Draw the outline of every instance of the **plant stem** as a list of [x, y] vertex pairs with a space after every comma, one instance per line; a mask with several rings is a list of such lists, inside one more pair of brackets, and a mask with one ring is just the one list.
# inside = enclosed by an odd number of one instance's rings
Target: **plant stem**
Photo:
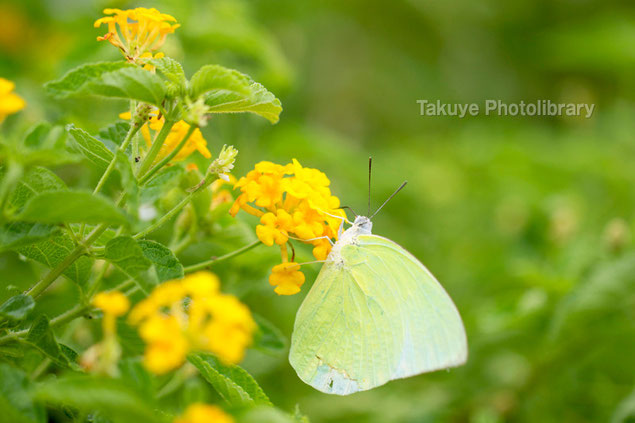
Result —
[[139, 185], [142, 186], [160, 169], [176, 156], [179, 152], [185, 145], [193, 133], [198, 127], [191, 125], [188, 131], [184, 137], [176, 147], [166, 156], [147, 172], [141, 177], [139, 181]]
[[[94, 195], [99, 192], [114, 169], [117, 159], [117, 154], [116, 152], [108, 166], [102, 175], [98, 183], [93, 192]], [[131, 124], [130, 128], [122, 144], [118, 147], [118, 151], [124, 152], [127, 148], [135, 134], [140, 130], [140, 126], [133, 124]]]
[[160, 150], [165, 140], [169, 134], [175, 122], [166, 119], [161, 129], [154, 139], [150, 148], [148, 152], [141, 163], [137, 173], [137, 176], [145, 174], [148, 170], [154, 161]]
[[213, 258], [209, 260], [196, 264], [185, 267], [184, 270], [185, 273], [190, 273], [195, 271], [204, 269], [217, 263], [240, 255], [252, 249], [261, 244], [261, 240], [257, 240], [232, 252], [226, 254], [222, 256]]
[[75, 247], [67, 257], [54, 268], [41, 280], [27, 291], [26, 294], [36, 298], [50, 286], [74, 261], [87, 252], [87, 247], [99, 237], [108, 227], [106, 224], [101, 224], [94, 228], [94, 229], [85, 240]]
[[[74, 307], [61, 314], [50, 320], [49, 325], [51, 327], [62, 325], [69, 322], [82, 315], [83, 315], [92, 310], [92, 307], [88, 305], [79, 304]], [[29, 333], [29, 329], [25, 329], [18, 331], [9, 333], [6, 335], [0, 338], [0, 345], [4, 344], [12, 340], [16, 340], [19, 338]]]
[[190, 193], [180, 202], [172, 209], [169, 211], [158, 220], [147, 228], [143, 230], [132, 236], [132, 238], [137, 239], [142, 238], [159, 228], [179, 212], [190, 202], [192, 198], [198, 191], [195, 191]]
[[203, 181], [191, 190], [185, 198], [153, 224], [142, 231], [132, 236], [135, 240], [144, 237], [160, 227], [168, 221], [184, 208], [192, 199], [197, 194], [210, 185], [213, 181], [211, 178], [212, 174], [207, 173]]

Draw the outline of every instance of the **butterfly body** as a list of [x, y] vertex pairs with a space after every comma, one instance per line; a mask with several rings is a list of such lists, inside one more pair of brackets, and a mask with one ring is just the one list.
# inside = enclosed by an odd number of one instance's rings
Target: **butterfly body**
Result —
[[359, 216], [351, 227], [343, 232], [333, 247], [314, 284], [297, 313], [292, 339], [290, 362], [302, 380], [322, 392], [343, 395], [374, 388], [394, 379], [404, 378], [421, 373], [461, 365], [467, 360], [467, 343], [461, 319], [451, 299], [432, 275], [417, 259], [396, 243], [371, 233], [372, 224], [368, 218]]

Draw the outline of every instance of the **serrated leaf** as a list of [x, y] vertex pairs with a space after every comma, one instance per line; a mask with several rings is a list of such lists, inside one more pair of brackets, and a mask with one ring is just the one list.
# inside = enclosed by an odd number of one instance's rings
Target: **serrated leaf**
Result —
[[20, 211], [27, 201], [36, 195], [45, 192], [66, 190], [67, 188], [63, 181], [56, 175], [48, 169], [41, 167], [36, 167], [31, 169], [20, 179], [11, 196], [9, 203], [16, 211]]
[[165, 246], [155, 241], [149, 240], [139, 240], [137, 242], [141, 248], [145, 257], [153, 263], [160, 282], [173, 279], [181, 279], [184, 275], [184, 270], [182, 265], [171, 250]]
[[32, 400], [29, 391], [29, 380], [23, 372], [4, 363], [0, 363], [0, 415], [3, 422], [12, 423], [42, 423], [46, 420], [44, 409]]
[[49, 94], [57, 98], [65, 98], [70, 96], [86, 94], [95, 95], [113, 98], [132, 99], [160, 106], [166, 94], [163, 80], [157, 75], [125, 62], [103, 62], [83, 65], [70, 71], [60, 79], [46, 84], [45, 88]]
[[112, 239], [106, 244], [105, 251], [105, 258], [115, 265], [127, 275], [139, 283], [144, 290], [148, 291], [157, 284], [156, 277], [151, 275], [148, 271], [152, 265], [151, 261], [145, 257], [144, 253], [141, 247], [132, 237], [126, 236], [120, 236]]
[[70, 363], [67, 357], [62, 351], [61, 347], [57, 342], [53, 333], [50, 327], [48, 318], [44, 315], [40, 315], [34, 321], [24, 341], [27, 344], [32, 346], [41, 352], [54, 362], [58, 366], [66, 368], [70, 368]]
[[254, 342], [252, 347], [266, 353], [279, 354], [285, 350], [287, 342], [281, 331], [265, 318], [257, 314], [253, 314], [254, 319], [258, 326], [258, 328], [254, 335]]
[[19, 294], [10, 298], [1, 305], [0, 306], [0, 316], [1, 316], [12, 321], [20, 321], [25, 319], [35, 306], [35, 303], [32, 297], [24, 294]]
[[192, 97], [196, 99], [212, 91], [217, 91], [221, 90], [233, 92], [244, 95], [250, 94], [249, 86], [253, 81], [247, 76], [235, 70], [226, 68], [219, 65], [205, 65], [196, 72], [192, 77], [190, 81], [190, 92]]
[[247, 112], [256, 114], [262, 116], [274, 124], [278, 122], [279, 116], [282, 111], [281, 103], [275, 96], [259, 83], [253, 82], [249, 85], [249, 94], [246, 95], [228, 91], [213, 91], [209, 92], [204, 96], [206, 104], [210, 113], [236, 113]]
[[97, 224], [101, 223], [120, 224], [128, 223], [124, 213], [119, 209], [107, 198], [99, 195], [94, 195], [88, 191], [72, 190], [47, 192], [36, 195], [27, 202], [22, 212], [15, 219], [21, 221], [45, 223], [84, 223]]
[[0, 226], [0, 251], [4, 251], [23, 247], [40, 241], [49, 238], [60, 230], [57, 226], [36, 223], [18, 222], [12, 222]]
[[140, 192], [140, 201], [143, 203], [153, 203], [162, 196], [162, 194], [172, 187], [178, 185], [180, 178], [184, 171], [183, 167], [178, 165], [165, 168], [161, 170], [143, 186]]
[[198, 369], [203, 378], [209, 382], [219, 394], [229, 405], [237, 407], [248, 407], [258, 405], [265, 405], [272, 406], [271, 402], [262, 389], [249, 373], [237, 365], [224, 365], [217, 358], [211, 354], [200, 353], [188, 355], [188, 360]]
[[[27, 201], [40, 193], [52, 191], [66, 190], [66, 186], [60, 178], [48, 169], [41, 167], [36, 167], [31, 169], [19, 180], [10, 197], [9, 203], [14, 212], [19, 212], [23, 208]], [[0, 251], [20, 248], [40, 241], [48, 238], [58, 232], [59, 228], [54, 226], [37, 223], [18, 222], [17, 221], [4, 224], [0, 226]]]
[[[60, 232], [51, 238], [46, 240], [17, 249], [17, 252], [28, 258], [42, 263], [50, 268], [54, 268], [66, 258], [74, 248], [74, 244], [69, 235], [64, 232]], [[93, 259], [85, 256], [81, 256], [62, 273], [67, 277], [82, 286], [84, 286], [90, 275]]]
[[113, 153], [101, 142], [83, 130], [72, 125], [68, 125], [67, 130], [71, 136], [69, 139], [69, 146], [71, 150], [80, 154], [94, 164], [96, 168], [102, 172], [105, 170], [114, 157]]
[[[96, 138], [103, 142], [106, 146], [111, 152], [115, 152], [118, 146], [122, 144], [130, 128], [130, 124], [127, 122], [117, 122], [117, 123], [109, 125], [99, 130], [97, 134]], [[132, 146], [129, 146], [129, 150], [131, 151]], [[127, 150], [126, 153], [130, 153]]]
[[90, 376], [66, 376], [40, 383], [35, 389], [35, 399], [59, 407], [72, 407], [86, 413], [100, 412], [114, 423], [121, 422], [121, 423], [140, 422], [148, 423], [165, 421], [154, 412], [154, 406], [149, 404], [136, 392], [127, 385], [120, 381], [108, 378], [101, 378]]
[[153, 59], [149, 61], [149, 64], [156, 67], [156, 70], [160, 73], [177, 88], [183, 88], [185, 85], [186, 79], [184, 71], [180, 63], [175, 60], [168, 57], [162, 57], [164, 58]]

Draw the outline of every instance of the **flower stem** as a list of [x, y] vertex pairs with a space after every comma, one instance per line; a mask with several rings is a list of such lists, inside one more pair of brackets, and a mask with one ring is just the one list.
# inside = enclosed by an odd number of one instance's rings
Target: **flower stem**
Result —
[[27, 291], [26, 294], [36, 298], [46, 290], [62, 273], [80, 257], [87, 252], [87, 247], [99, 237], [108, 227], [108, 225], [100, 224], [91, 232], [85, 240], [75, 247], [67, 257], [54, 268], [41, 280]]
[[138, 171], [137, 175], [144, 175], [148, 170], [154, 161], [160, 150], [165, 140], [169, 134], [175, 122], [173, 121], [166, 120], [158, 134], [156, 136], [148, 152], [141, 163]]
[[203, 181], [189, 192], [185, 198], [158, 220], [147, 228], [132, 236], [132, 238], [137, 239], [142, 238], [159, 228], [173, 217], [179, 212], [191, 201], [194, 196], [208, 186], [214, 181], [209, 177], [212, 176], [208, 173]]
[[166, 156], [147, 172], [141, 177], [139, 181], [139, 185], [142, 186], [160, 169], [176, 156], [185, 145], [193, 133], [198, 127], [191, 125], [188, 131], [184, 137], [176, 147]]
[[[102, 175], [98, 183], [93, 192], [94, 195], [99, 192], [114, 169], [117, 159], [117, 154], [115, 154], [112, 159], [108, 166]], [[131, 141], [139, 130], [140, 126], [133, 124], [131, 124], [130, 128], [122, 144], [118, 147], [118, 151], [123, 151], [124, 153]]]
[[185, 267], [184, 270], [185, 273], [189, 273], [207, 268], [217, 263], [240, 255], [252, 249], [261, 244], [261, 240], [257, 240], [232, 252], [226, 254], [222, 256], [213, 258], [209, 260], [189, 266]]

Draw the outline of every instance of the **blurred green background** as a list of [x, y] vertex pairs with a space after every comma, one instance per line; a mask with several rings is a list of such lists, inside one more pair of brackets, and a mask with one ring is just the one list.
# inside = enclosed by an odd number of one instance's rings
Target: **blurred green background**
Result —
[[[283, 354], [273, 356], [251, 351], [244, 363], [276, 404], [291, 411], [296, 405], [315, 422], [580, 422], [635, 421], [635, 251], [632, 240], [635, 199], [635, 10], [631, 1], [571, 0], [468, 1], [380, 0], [314, 1], [270, 0], [171, 0], [138, 3], [74, 0], [0, 1], [0, 75], [16, 82], [16, 91], [28, 101], [27, 109], [6, 121], [3, 132], [15, 131], [43, 118], [57, 125], [71, 122], [93, 132], [112, 122], [127, 106], [123, 103], [89, 100], [54, 101], [44, 95], [40, 85], [83, 63], [119, 59], [118, 52], [108, 44], [94, 41], [103, 31], [92, 27], [104, 7], [153, 7], [175, 16], [182, 25], [161, 50], [183, 63], [189, 76], [204, 63], [216, 63], [243, 71], [279, 96], [285, 109], [275, 127], [253, 116], [215, 116], [203, 131], [213, 153], [227, 142], [240, 150], [235, 176], [243, 175], [260, 159], [285, 163], [296, 157], [303, 165], [321, 169], [330, 177], [334, 194], [359, 212], [365, 208], [368, 155], [374, 156], [373, 199], [376, 206], [406, 178], [410, 184], [375, 218], [374, 231], [398, 242], [422, 260], [446, 288], [464, 317], [471, 355], [464, 367], [392, 382], [377, 389], [347, 397], [325, 396], [300, 382]], [[276, 250], [261, 247], [217, 269], [228, 290], [239, 294], [253, 310], [274, 322], [288, 338], [295, 314], [319, 269], [310, 269], [301, 295], [278, 298], [265, 279], [276, 259]], [[592, 119], [560, 117], [420, 117], [417, 99], [484, 104], [485, 99], [596, 103]], [[255, 225], [239, 225], [228, 218], [213, 236], [189, 247], [179, 256], [186, 265], [243, 244]], [[33, 270], [12, 253], [0, 254], [0, 272], [17, 285], [33, 280]], [[70, 185], [91, 186], [97, 178], [79, 166], [55, 169]], [[72, 296], [72, 288], [60, 287], [48, 296]]]

